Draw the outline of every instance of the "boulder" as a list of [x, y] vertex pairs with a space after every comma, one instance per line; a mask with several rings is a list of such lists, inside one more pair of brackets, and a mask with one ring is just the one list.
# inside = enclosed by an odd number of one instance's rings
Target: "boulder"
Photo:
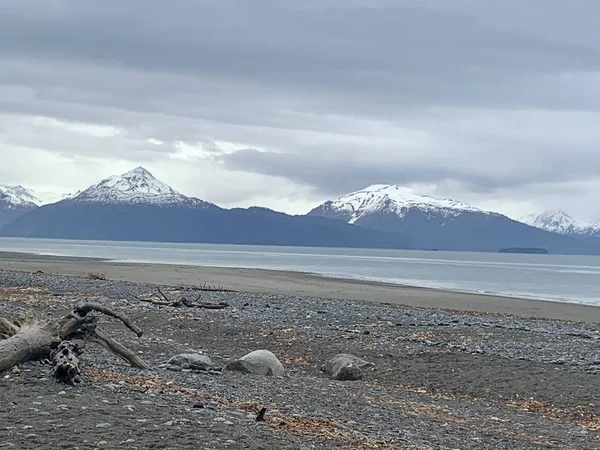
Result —
[[176, 368], [182, 369], [186, 369], [206, 371], [215, 367], [210, 357], [196, 353], [188, 353], [186, 354], [180, 354], [173, 357], [167, 362], [167, 367], [173, 369], [171, 370], [176, 370]]
[[333, 379], [342, 381], [357, 380], [362, 379], [363, 375], [363, 369], [376, 366], [374, 364], [350, 354], [339, 354], [325, 363], [321, 368], [322, 371], [332, 376]]
[[234, 361], [227, 365], [226, 369], [228, 370], [267, 376], [285, 376], [285, 370], [282, 364], [273, 353], [267, 350], [256, 350], [235, 361]]

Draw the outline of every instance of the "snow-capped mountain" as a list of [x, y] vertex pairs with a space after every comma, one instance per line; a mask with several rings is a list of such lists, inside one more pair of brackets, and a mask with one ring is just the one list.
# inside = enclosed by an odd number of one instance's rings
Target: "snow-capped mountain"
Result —
[[537, 228], [561, 234], [568, 235], [578, 234], [580, 227], [574, 218], [562, 210], [554, 211], [548, 211], [550, 210], [542, 212], [541, 214], [531, 214], [518, 219], [522, 222]]
[[0, 225], [8, 223], [22, 215], [38, 207], [39, 203], [39, 199], [33, 194], [33, 192], [21, 186], [8, 186], [0, 185]]
[[564, 235], [585, 238], [600, 238], [600, 224], [580, 224], [571, 216], [562, 210], [554, 211], [548, 210], [538, 214], [532, 214], [518, 219], [522, 222], [537, 228], [548, 231]]
[[131, 241], [193, 242], [223, 244], [280, 245], [346, 247], [409, 248], [409, 241], [398, 234], [375, 231], [320, 217], [292, 216], [263, 208], [243, 208], [225, 209], [211, 203], [183, 195], [155, 178], [145, 169], [139, 167], [122, 175], [110, 177], [65, 200], [34, 209], [0, 227], [0, 236]]
[[394, 232], [410, 238], [415, 248], [426, 249], [479, 251], [497, 251], [508, 248], [542, 248], [553, 253], [584, 253], [592, 250], [577, 239], [538, 229], [495, 212], [483, 210], [456, 200], [436, 198], [416, 195], [397, 185], [373, 185], [366, 188], [324, 203], [309, 212], [308, 216], [319, 216], [340, 220], [363, 227], [386, 232]]
[[183, 195], [156, 178], [147, 170], [142, 167], [138, 167], [126, 173], [109, 177], [69, 198], [68, 201], [109, 204], [133, 204], [166, 206], [215, 207], [217, 206], [193, 197]]
[[416, 195], [397, 185], [381, 185], [373, 185], [361, 190], [343, 196], [333, 201], [326, 202], [310, 213], [314, 215], [318, 211], [322, 215], [333, 215], [350, 223], [356, 223], [371, 216], [385, 214], [403, 218], [412, 210], [417, 210], [433, 217], [453, 218], [465, 213], [473, 213], [488, 214], [490, 213], [461, 202], [449, 199], [439, 199], [427, 196]]
[[32, 208], [41, 205], [41, 200], [38, 198], [33, 190], [27, 189], [20, 185], [14, 186], [0, 185], [0, 204], [8, 209], [24, 207]]

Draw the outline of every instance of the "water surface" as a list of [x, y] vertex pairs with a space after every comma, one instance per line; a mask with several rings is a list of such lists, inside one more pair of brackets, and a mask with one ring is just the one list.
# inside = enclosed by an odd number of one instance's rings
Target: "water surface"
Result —
[[254, 268], [310, 272], [328, 276], [379, 281], [401, 284], [474, 292], [600, 305], [600, 256], [503, 254], [491, 253], [407, 251], [401, 250], [355, 249], [228, 245], [97, 241], [7, 238], [0, 238], [0, 250], [64, 256], [106, 258], [115, 261]]

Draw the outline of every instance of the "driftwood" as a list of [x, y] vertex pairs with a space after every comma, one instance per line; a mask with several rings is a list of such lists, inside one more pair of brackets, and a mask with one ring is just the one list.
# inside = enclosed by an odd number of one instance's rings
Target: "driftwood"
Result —
[[198, 308], [211, 309], [223, 309], [229, 306], [227, 302], [198, 302], [201, 298], [201, 294], [198, 295], [196, 299], [192, 301], [184, 297], [177, 299], [169, 299], [165, 293], [158, 287], [156, 295], [159, 299], [149, 298], [151, 299], [137, 298], [141, 301], [161, 306]]
[[78, 382], [81, 373], [79, 357], [83, 350], [77, 342], [66, 341], [62, 341], [58, 346], [51, 354], [51, 358], [54, 368], [54, 375], [59, 381], [71, 384]]
[[139, 337], [144, 333], [126, 316], [98, 303], [88, 302], [77, 305], [70, 313], [58, 320], [41, 320], [30, 314], [18, 318], [14, 323], [4, 318], [0, 319], [0, 372], [8, 370], [21, 363], [38, 359], [48, 359], [52, 361], [55, 377], [60, 381], [74, 384], [81, 374], [79, 358], [83, 350], [84, 343], [91, 342], [101, 345], [128, 362], [131, 366], [143, 369], [150, 369], [149, 365], [133, 352], [97, 328], [97, 317], [90, 314], [96, 312], [118, 319]]

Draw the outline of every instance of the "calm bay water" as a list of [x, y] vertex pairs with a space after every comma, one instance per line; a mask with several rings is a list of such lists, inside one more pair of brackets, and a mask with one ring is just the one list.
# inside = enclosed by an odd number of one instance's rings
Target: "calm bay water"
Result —
[[456, 252], [442, 252], [354, 249], [226, 245], [154, 243], [0, 238], [0, 250], [52, 255], [105, 258], [116, 261], [256, 268], [310, 272], [328, 276], [372, 280], [426, 287], [441, 288], [469, 292], [476, 292], [600, 305], [600, 256], [528, 255]]

